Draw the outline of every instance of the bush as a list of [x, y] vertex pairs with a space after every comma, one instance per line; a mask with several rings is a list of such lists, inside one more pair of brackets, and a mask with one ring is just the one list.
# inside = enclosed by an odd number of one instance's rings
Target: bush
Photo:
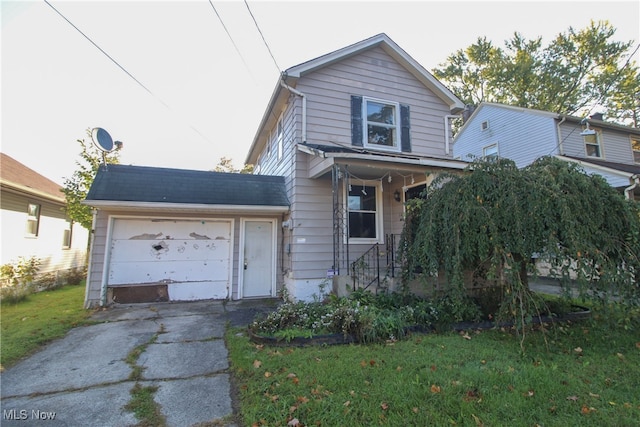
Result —
[[81, 268], [75, 268], [69, 269], [63, 274], [62, 278], [64, 283], [71, 285], [79, 285], [86, 277], [87, 273], [86, 266]]
[[33, 282], [41, 265], [41, 260], [36, 257], [25, 258], [20, 256], [17, 261], [5, 264], [0, 267], [0, 276], [2, 280], [0, 287], [0, 300], [4, 302], [18, 302], [25, 299], [33, 290]]
[[426, 328], [456, 321], [475, 320], [479, 319], [479, 308], [469, 299], [456, 303], [449, 298], [433, 301], [422, 299], [414, 295], [395, 293], [375, 295], [370, 292], [361, 290], [353, 292], [348, 298], [331, 297], [322, 302], [287, 302], [264, 318], [255, 320], [249, 327], [256, 334], [273, 335], [286, 330], [289, 338], [291, 331], [298, 329], [300, 336], [328, 334], [342, 334], [353, 337], [360, 342], [374, 342], [399, 339], [404, 337], [409, 329], [416, 326]]

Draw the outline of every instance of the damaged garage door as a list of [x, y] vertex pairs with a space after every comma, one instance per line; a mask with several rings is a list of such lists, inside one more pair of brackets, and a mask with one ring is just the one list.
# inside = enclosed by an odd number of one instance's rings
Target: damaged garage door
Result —
[[[143, 220], [122, 218], [114, 220], [111, 236], [110, 256], [108, 276], [108, 287], [112, 288], [113, 295], [138, 295], [132, 297], [134, 300], [120, 302], [143, 302], [143, 300], [194, 300], [227, 298], [230, 292], [231, 280], [232, 244], [232, 221], [192, 220]], [[136, 292], [127, 288], [149, 289], [147, 292]], [[158, 294], [142, 296], [151, 293]]]

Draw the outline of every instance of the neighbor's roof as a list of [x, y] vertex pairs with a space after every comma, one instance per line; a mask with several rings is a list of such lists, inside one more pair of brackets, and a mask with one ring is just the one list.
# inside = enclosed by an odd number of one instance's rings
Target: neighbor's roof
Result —
[[224, 206], [228, 209], [250, 206], [258, 208], [275, 208], [279, 211], [288, 209], [289, 203], [285, 190], [284, 177], [274, 176], [164, 168], [109, 164], [100, 168], [84, 202], [89, 205], [99, 207], [119, 207], [132, 208], [144, 206], [150, 208], [182, 206], [182, 210], [192, 208], [219, 207]]
[[627, 164], [608, 161], [590, 157], [586, 158], [584, 157], [568, 156], [566, 155], [562, 156], [572, 160], [599, 166], [633, 175], [640, 175], [640, 164]]
[[458, 98], [443, 84], [392, 40], [388, 35], [382, 33], [287, 69], [279, 79], [266, 109], [244, 163], [255, 163], [257, 156], [258, 143], [263, 132], [274, 115], [272, 111], [280, 111], [280, 107], [285, 104], [289, 94], [287, 90], [281, 86], [280, 81], [285, 79], [288, 86], [295, 88], [299, 78], [323, 68], [373, 48], [380, 47], [449, 106], [450, 110], [455, 113], [463, 110], [464, 106], [463, 102]]
[[0, 153], [0, 182], [3, 188], [9, 189], [15, 192], [26, 193], [31, 195], [45, 198], [56, 202], [65, 203], [65, 197], [61, 191], [62, 187], [53, 181], [43, 176], [4, 153]]

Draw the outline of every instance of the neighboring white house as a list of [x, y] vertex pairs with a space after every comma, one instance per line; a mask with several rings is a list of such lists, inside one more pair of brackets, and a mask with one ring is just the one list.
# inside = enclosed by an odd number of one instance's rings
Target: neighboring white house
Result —
[[589, 174], [598, 174], [605, 178], [610, 185], [625, 193], [628, 198], [640, 198], [640, 129], [616, 124], [605, 121], [600, 113], [587, 118], [582, 118], [537, 110], [492, 103], [481, 103], [466, 120], [454, 139], [453, 148], [454, 157], [467, 161], [474, 158], [497, 156], [514, 160], [519, 168], [530, 164], [541, 156], [555, 156], [565, 161], [577, 163]]
[[19, 257], [35, 257], [41, 260], [40, 273], [62, 271], [74, 268], [84, 268], [86, 260], [88, 241], [88, 230], [70, 220], [65, 213], [65, 198], [59, 185], [34, 171], [4, 153], [0, 153], [1, 242], [0, 265], [16, 262]]

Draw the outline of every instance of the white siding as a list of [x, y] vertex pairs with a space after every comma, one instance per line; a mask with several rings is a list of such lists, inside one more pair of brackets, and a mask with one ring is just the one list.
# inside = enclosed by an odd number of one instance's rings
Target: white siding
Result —
[[[542, 156], [559, 154], [556, 126], [553, 118], [535, 114], [531, 114], [513, 109], [487, 105], [482, 107], [456, 138], [453, 148], [454, 155], [464, 161], [472, 160], [469, 156], [476, 157], [483, 157], [483, 148], [492, 144], [497, 144], [500, 157], [514, 160], [519, 168], [526, 166]], [[480, 125], [487, 120], [489, 127], [483, 131]]]
[[[73, 225], [71, 247], [67, 248], [63, 247], [64, 230], [68, 228], [68, 222], [62, 205], [31, 197], [3, 191], [1, 198], [2, 208], [0, 217], [2, 238], [0, 260], [1, 264], [17, 261], [18, 257], [36, 257], [41, 260], [40, 273], [46, 273], [73, 268], [82, 268], [85, 264], [87, 251], [88, 231], [77, 224]], [[38, 236], [34, 237], [28, 236], [25, 233], [27, 219], [27, 208], [30, 203], [41, 205]]]

